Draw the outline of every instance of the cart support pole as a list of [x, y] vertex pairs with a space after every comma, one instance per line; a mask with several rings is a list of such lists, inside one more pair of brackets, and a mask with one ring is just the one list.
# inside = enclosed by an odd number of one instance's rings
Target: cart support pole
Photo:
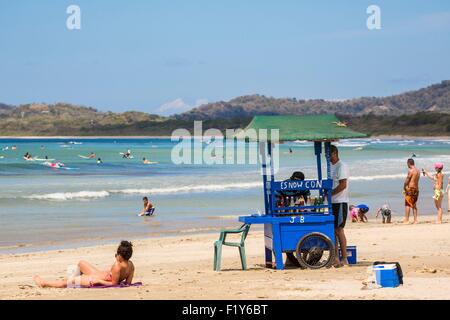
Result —
[[[274, 175], [274, 169], [273, 152], [272, 148], [273, 148], [272, 142], [269, 140], [267, 144], [268, 146], [268, 153], [270, 161], [270, 182], [272, 182], [275, 180]], [[273, 216], [274, 212], [272, 212], [273, 204], [273, 193], [271, 187], [270, 185], [268, 199], [269, 204], [270, 212]]]
[[265, 142], [260, 142], [259, 144], [261, 159], [262, 165], [263, 185], [264, 199], [265, 213], [266, 215], [270, 214], [270, 208], [268, 199], [267, 182], [267, 166], [266, 151], [266, 147]]
[[[330, 161], [331, 155], [331, 142], [327, 141], [329, 142], [325, 142], [325, 153], [327, 169], [327, 179], [332, 179], [331, 174], [331, 159]], [[328, 208], [329, 213], [332, 214], [332, 196], [330, 192], [327, 196]]]
[[[260, 142], [259, 145], [262, 165], [263, 183], [264, 201], [265, 211], [265, 215], [272, 214], [270, 207], [268, 190], [267, 186], [268, 182], [267, 175], [267, 167], [266, 146], [266, 142]], [[271, 268], [273, 267], [272, 262], [273, 261], [272, 248], [266, 244], [266, 237], [271, 237], [271, 230], [269, 230], [267, 225], [264, 226], [265, 244], [265, 259], [266, 267]]]
[[[317, 161], [317, 168], [318, 176], [318, 180], [322, 180], [322, 174], [321, 159], [322, 147], [322, 143], [319, 141], [315, 141], [314, 144], [315, 153]], [[323, 190], [320, 190], [320, 195], [323, 196]]]

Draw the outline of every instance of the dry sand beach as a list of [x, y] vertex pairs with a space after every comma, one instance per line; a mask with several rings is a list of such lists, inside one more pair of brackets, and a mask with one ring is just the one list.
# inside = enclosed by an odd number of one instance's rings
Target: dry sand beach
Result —
[[[236, 248], [225, 247], [222, 260], [222, 272], [213, 272], [213, 243], [217, 238], [218, 234], [207, 234], [147, 239], [134, 242], [134, 255], [132, 259], [136, 266], [135, 281], [143, 281], [142, 287], [98, 289], [42, 289], [35, 286], [32, 279], [35, 273], [47, 278], [64, 277], [67, 267], [82, 259], [88, 260], [103, 268], [108, 268], [113, 261], [116, 245], [111, 245], [24, 254], [0, 255], [0, 299], [215, 299], [450, 299], [450, 224], [447, 216], [443, 225], [434, 224], [434, 216], [423, 217], [418, 225], [401, 225], [399, 216], [392, 225], [383, 225], [378, 221], [372, 220], [367, 224], [348, 224], [347, 233], [350, 245], [358, 245], [358, 265], [340, 269], [308, 270], [292, 269], [280, 271], [263, 268], [263, 238], [260, 229], [251, 229], [246, 245], [249, 270], [241, 271], [239, 257]], [[362, 283], [367, 277], [366, 269], [372, 261], [400, 261], [404, 274], [404, 285], [399, 288], [364, 290]]]

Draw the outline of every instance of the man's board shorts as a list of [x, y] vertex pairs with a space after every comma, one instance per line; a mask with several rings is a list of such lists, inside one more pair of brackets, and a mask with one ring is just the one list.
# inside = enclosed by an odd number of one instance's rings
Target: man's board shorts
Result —
[[405, 206], [411, 207], [412, 208], [416, 208], [416, 204], [418, 200], [419, 192], [418, 188], [410, 187], [405, 189]]
[[348, 210], [348, 203], [334, 203], [333, 202], [332, 207], [334, 218], [334, 224], [335, 228], [344, 228], [346, 223]]

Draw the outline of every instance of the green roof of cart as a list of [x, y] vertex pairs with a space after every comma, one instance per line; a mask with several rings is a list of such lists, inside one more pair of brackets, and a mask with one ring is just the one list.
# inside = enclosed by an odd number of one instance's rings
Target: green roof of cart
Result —
[[[272, 140], [270, 136], [270, 129], [279, 129], [278, 141], [293, 141], [297, 140], [316, 141], [332, 141], [342, 139], [363, 138], [368, 136], [362, 133], [357, 132], [349, 128], [344, 124], [334, 115], [329, 114], [327, 115], [309, 115], [299, 116], [293, 115], [271, 116], [255, 116], [245, 129], [234, 136], [238, 139], [247, 139], [251, 141], [267, 140], [260, 137], [261, 130], [267, 129], [269, 137], [268, 140]], [[256, 137], [248, 134], [251, 129], [256, 131]]]

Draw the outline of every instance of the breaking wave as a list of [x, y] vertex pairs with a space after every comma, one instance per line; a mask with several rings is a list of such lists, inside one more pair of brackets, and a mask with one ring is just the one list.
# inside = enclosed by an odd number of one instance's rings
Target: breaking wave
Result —
[[79, 192], [52, 193], [39, 195], [40, 194], [35, 194], [28, 196], [24, 196], [23, 198], [34, 200], [44, 200], [63, 201], [67, 200], [88, 199], [95, 199], [107, 197], [111, 194], [107, 191], [81, 191]]

